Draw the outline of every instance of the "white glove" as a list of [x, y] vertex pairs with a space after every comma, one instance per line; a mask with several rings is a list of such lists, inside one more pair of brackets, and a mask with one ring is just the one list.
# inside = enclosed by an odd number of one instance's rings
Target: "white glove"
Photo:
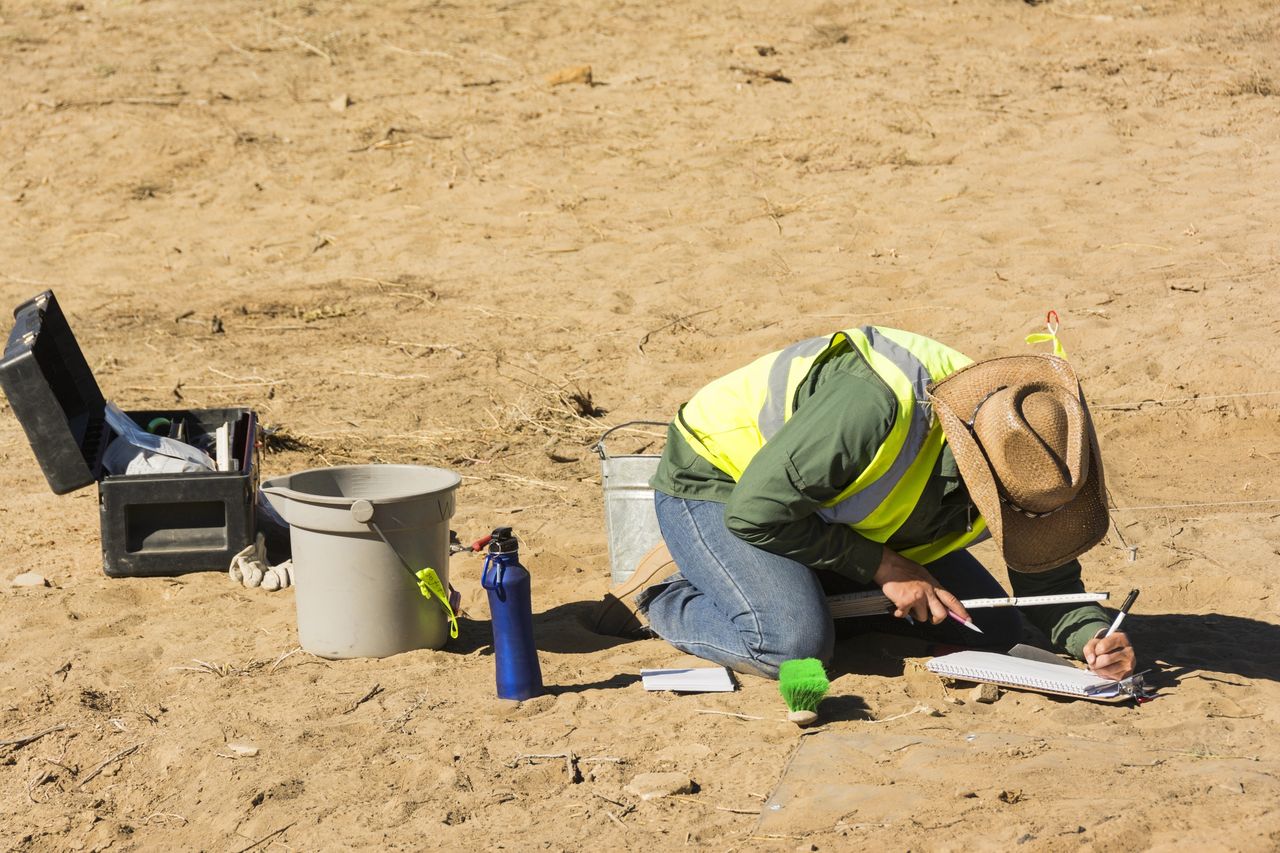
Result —
[[262, 587], [272, 592], [292, 585], [292, 574], [291, 561], [286, 561], [274, 567], [267, 566], [266, 559], [265, 537], [262, 533], [258, 533], [253, 543], [234, 556], [229, 568], [229, 575], [232, 581], [245, 587]]

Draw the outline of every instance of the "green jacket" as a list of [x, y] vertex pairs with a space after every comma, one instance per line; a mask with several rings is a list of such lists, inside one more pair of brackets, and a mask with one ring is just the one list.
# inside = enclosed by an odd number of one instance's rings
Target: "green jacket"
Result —
[[[793, 415], [753, 458], [737, 483], [697, 454], [672, 424], [658, 470], [650, 485], [671, 496], [725, 503], [727, 527], [741, 539], [763, 549], [795, 560], [817, 570], [832, 571], [869, 585], [880, 561], [881, 545], [865, 538], [847, 525], [826, 523], [815, 511], [844, 490], [869, 463], [895, 421], [897, 402], [892, 392], [856, 352], [838, 355], [820, 364], [797, 392]], [[896, 550], [930, 542], [946, 534], [964, 530], [976, 513], [949, 449], [946, 445], [914, 512], [885, 545]], [[1110, 621], [1098, 605], [1030, 607], [1023, 613], [1056, 644], [1080, 658], [1086, 641]], [[1080, 563], [1074, 560], [1056, 569], [1038, 574], [1008, 573], [1014, 594], [1021, 596], [1083, 592]]]

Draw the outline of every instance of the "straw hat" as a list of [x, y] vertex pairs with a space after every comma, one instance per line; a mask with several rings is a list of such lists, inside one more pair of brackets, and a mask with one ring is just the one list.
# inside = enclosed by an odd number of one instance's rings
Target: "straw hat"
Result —
[[1049, 355], [1022, 355], [985, 360], [971, 365], [929, 386], [928, 394], [974, 504], [981, 513], [1010, 570], [1031, 573], [1054, 569], [1083, 553], [1104, 538], [1108, 524], [1102, 463], [1095, 433], [1077, 377], [1066, 360]]

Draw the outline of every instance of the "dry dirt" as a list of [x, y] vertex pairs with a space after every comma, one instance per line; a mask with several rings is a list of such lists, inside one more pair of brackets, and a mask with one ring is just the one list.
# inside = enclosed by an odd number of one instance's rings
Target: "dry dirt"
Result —
[[[0, 742], [57, 728], [29, 745], [0, 745], [0, 847], [12, 849], [764, 849], [1274, 849], [1280, 845], [1280, 527], [1276, 278], [1280, 268], [1280, 8], [1269, 2], [1153, 0], [758, 2], [242, 2], [3, 0], [0, 12], [0, 301], [9, 306], [54, 287], [106, 394], [127, 407], [248, 405], [297, 442], [264, 458], [264, 475], [341, 462], [422, 462], [463, 475], [454, 527], [467, 539], [508, 523], [524, 538], [548, 695], [515, 707], [496, 700], [478, 558], [455, 556], [450, 570], [471, 614], [448, 649], [331, 663], [297, 652], [293, 593], [238, 589], [222, 574], [112, 581], [101, 574], [94, 490], [52, 496], [11, 413], [0, 414]], [[615, 643], [582, 627], [609, 576], [599, 463], [589, 446], [609, 424], [666, 417], [700, 384], [752, 356], [805, 337], [871, 321], [933, 335], [977, 357], [1020, 351], [1052, 307], [1095, 407], [1122, 542], [1114, 534], [1085, 559], [1090, 588], [1143, 592], [1129, 626], [1164, 695], [1139, 709], [1008, 694], [992, 705], [945, 703], [939, 682], [914, 671], [924, 648], [871, 635], [842, 646], [822, 737], [884, 735], [884, 749], [857, 772], [876, 796], [838, 816], [802, 812], [781, 823], [759, 816], [799, 741], [772, 684], [747, 678], [734, 695], [680, 697], [642, 692], [637, 670], [681, 660], [661, 640]], [[623, 789], [635, 774], [663, 769], [690, 775], [694, 794], [641, 802]], [[947, 748], [998, 742], [971, 762], [919, 761], [915, 740]], [[48, 576], [52, 588], [9, 588], [8, 578], [28, 570]], [[657, 450], [661, 436], [625, 434], [621, 450]], [[256, 744], [257, 756], [226, 758], [226, 741]], [[897, 717], [926, 701], [946, 714]], [[887, 797], [894, 782], [927, 797]]]

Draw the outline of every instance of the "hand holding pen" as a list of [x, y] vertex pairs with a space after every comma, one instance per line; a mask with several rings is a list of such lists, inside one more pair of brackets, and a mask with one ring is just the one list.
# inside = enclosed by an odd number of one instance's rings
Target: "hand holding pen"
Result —
[[874, 578], [884, 594], [893, 604], [895, 617], [906, 619], [913, 624], [917, 622], [939, 624], [949, 618], [978, 633], [983, 633], [971, 620], [963, 604], [955, 595], [943, 588], [925, 568], [886, 547]]
[[1129, 593], [1112, 623], [1106, 631], [1102, 631], [1085, 645], [1084, 650], [1085, 661], [1093, 672], [1103, 677], [1119, 680], [1131, 675], [1135, 667], [1135, 654], [1127, 635], [1119, 629], [1139, 594], [1139, 590], [1135, 589]]

